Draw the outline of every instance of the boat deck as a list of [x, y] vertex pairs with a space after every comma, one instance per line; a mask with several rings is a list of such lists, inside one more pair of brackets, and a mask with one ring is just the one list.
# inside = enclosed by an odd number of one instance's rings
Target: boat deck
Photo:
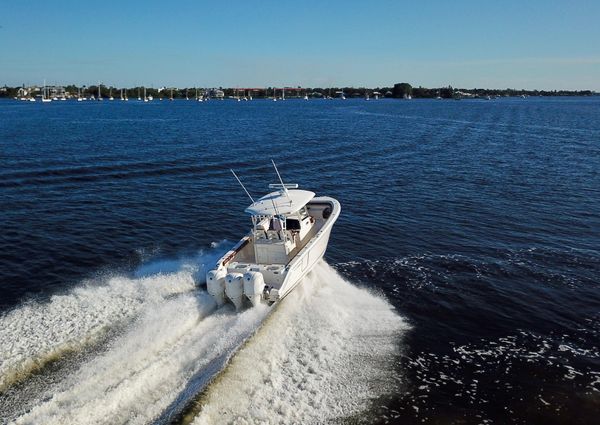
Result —
[[285, 231], [289, 238], [295, 238], [296, 246], [285, 256], [285, 260], [280, 262], [260, 263], [256, 261], [255, 252], [255, 243], [268, 244], [284, 244], [283, 231], [268, 230], [266, 231], [257, 231], [256, 241], [252, 234], [248, 237], [247, 242], [241, 246], [229, 260], [225, 262], [226, 268], [228, 273], [245, 273], [251, 271], [261, 272], [264, 277], [265, 283], [276, 288], [280, 287], [283, 283], [286, 273], [286, 267], [320, 230], [327, 220], [323, 215], [323, 210], [329, 205], [321, 204], [309, 204], [309, 215], [314, 218], [314, 224], [302, 240], [299, 240], [297, 232], [290, 230]]

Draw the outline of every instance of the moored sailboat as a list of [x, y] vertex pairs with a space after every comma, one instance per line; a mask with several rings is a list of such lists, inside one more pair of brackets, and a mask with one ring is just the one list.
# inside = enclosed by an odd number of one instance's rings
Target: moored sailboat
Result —
[[51, 102], [53, 100], [49, 97], [48, 88], [46, 85], [46, 81], [44, 79], [44, 83], [42, 95], [42, 99], [41, 99], [43, 103]]

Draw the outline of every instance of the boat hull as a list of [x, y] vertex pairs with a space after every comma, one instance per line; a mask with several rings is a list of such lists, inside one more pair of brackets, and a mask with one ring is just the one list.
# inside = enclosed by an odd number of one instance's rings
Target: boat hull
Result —
[[273, 302], [283, 298], [291, 292], [314, 267], [323, 257], [326, 251], [333, 226], [338, 217], [341, 210], [339, 202], [333, 198], [325, 197], [313, 198], [313, 203], [329, 203], [332, 207], [332, 211], [331, 215], [320, 230], [294, 258], [286, 268], [287, 272], [286, 277], [276, 296], [270, 296], [269, 301]]

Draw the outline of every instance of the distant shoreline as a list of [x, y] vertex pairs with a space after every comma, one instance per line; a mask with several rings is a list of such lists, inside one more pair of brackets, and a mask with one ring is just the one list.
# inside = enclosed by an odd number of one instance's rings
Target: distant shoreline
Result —
[[[101, 85], [99, 90], [98, 85], [84, 86], [68, 85], [54, 86], [48, 86], [56, 95], [71, 98], [79, 96], [95, 96], [120, 98], [121, 94], [125, 97], [133, 99], [140, 97], [145, 88], [147, 95], [157, 99], [163, 98], [168, 99], [193, 99], [201, 97], [211, 97], [234, 98], [242, 97], [263, 98], [293, 98], [298, 97], [321, 98], [334, 97], [357, 98], [439, 98], [444, 99], [513, 97], [588, 96], [596, 96], [600, 94], [591, 90], [535, 90], [515, 89], [453, 88], [452, 86], [435, 88], [413, 87], [407, 83], [398, 83], [389, 87], [333, 87], [321, 88], [299, 87], [262, 87], [258, 88], [220, 87], [216, 88], [194, 87], [181, 88], [175, 87], [166, 87], [156, 88], [139, 86], [135, 87], [118, 87], [106, 85]], [[43, 89], [41, 85], [10, 87], [6, 85], [0, 87], [0, 98], [41, 97]]]

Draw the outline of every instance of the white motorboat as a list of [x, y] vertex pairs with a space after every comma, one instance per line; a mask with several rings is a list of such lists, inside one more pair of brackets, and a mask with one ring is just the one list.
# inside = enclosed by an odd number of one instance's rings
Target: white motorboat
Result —
[[219, 306], [231, 301], [238, 311], [246, 306], [253, 306], [260, 303], [273, 304], [282, 299], [292, 291], [322, 258], [326, 250], [333, 225], [339, 216], [341, 209], [340, 203], [336, 199], [324, 196], [316, 197], [314, 192], [298, 189], [298, 184], [284, 184], [274, 163], [280, 183], [270, 184], [269, 188], [276, 190], [254, 201], [232, 169], [234, 175], [252, 201], [251, 205], [244, 210], [251, 216], [253, 227], [234, 247], [218, 260], [213, 270], [208, 271], [206, 276], [207, 290]]

